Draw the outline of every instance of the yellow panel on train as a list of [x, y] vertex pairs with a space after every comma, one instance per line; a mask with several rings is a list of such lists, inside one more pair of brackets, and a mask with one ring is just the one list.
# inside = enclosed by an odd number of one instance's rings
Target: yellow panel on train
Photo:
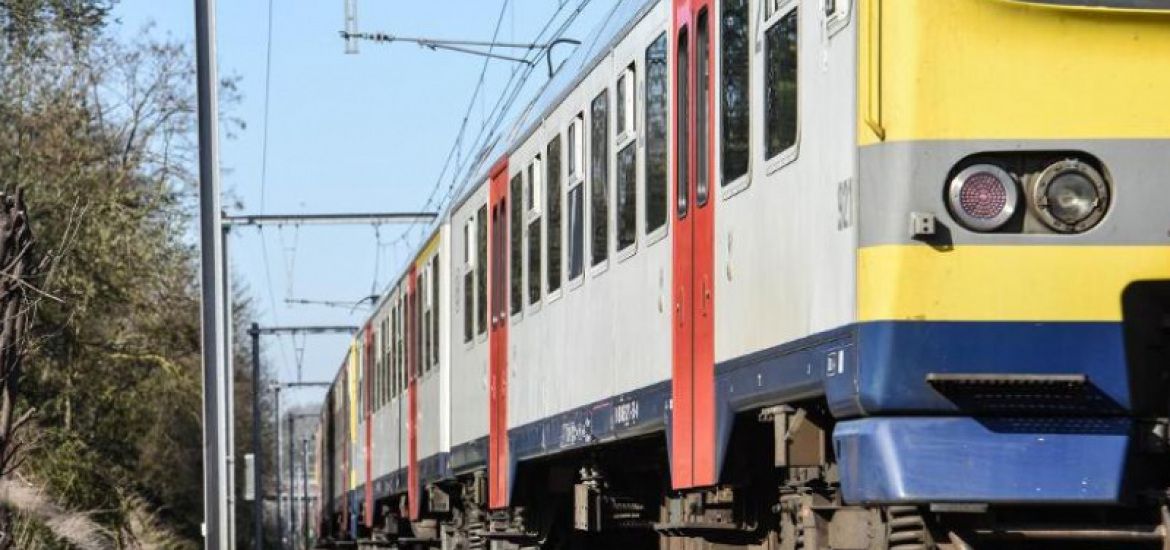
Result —
[[[1162, 63], [1163, 70], [1151, 70], [1155, 59], [1170, 60], [1170, 12], [1150, 10], [1126, 11], [1044, 6], [1007, 0], [862, 0], [861, 7], [859, 78], [859, 140], [863, 146], [880, 140], [864, 121], [880, 122], [888, 140], [1138, 138], [1170, 138], [1170, 110], [1164, 107], [1170, 96], [1170, 64]], [[880, 86], [871, 76], [880, 67]], [[874, 16], [880, 11], [880, 28]]]

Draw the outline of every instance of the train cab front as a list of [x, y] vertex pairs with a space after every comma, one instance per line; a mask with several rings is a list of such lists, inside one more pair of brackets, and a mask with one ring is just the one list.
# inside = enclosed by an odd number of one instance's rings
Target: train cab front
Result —
[[[844, 499], [851, 504], [909, 504], [939, 511], [1000, 511], [1027, 524], [1109, 524], [1114, 517], [1159, 523], [1168, 485], [1167, 419], [1170, 415], [1170, 101], [1170, 12], [1156, 9], [1161, 3], [1132, 1], [877, 0], [860, 3], [858, 122], [860, 181], [855, 385], [832, 401], [839, 421], [833, 433]], [[1092, 529], [1020, 529], [1019, 536], [1076, 537]], [[1096, 530], [1101, 534], [1162, 540], [1160, 532]]]

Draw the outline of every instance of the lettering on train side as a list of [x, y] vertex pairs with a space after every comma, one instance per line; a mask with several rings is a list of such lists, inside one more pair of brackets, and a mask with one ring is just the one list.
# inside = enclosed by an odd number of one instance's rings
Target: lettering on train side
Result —
[[637, 424], [639, 417], [639, 403], [635, 400], [620, 403], [614, 407], [613, 414], [613, 421], [615, 426], [620, 427], [629, 427]]
[[561, 429], [560, 447], [567, 447], [590, 442], [592, 439], [591, 421], [588, 417], [581, 421], [571, 421], [563, 423]]

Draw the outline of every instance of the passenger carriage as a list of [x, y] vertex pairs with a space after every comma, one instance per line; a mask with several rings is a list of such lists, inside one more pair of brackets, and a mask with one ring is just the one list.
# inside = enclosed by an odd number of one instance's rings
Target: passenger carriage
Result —
[[1166, 177], [1170, 143], [1170, 7], [1154, 0], [629, 0], [618, 3], [594, 44], [583, 45], [490, 155], [491, 161], [453, 204], [358, 338], [327, 404], [352, 411], [333, 415], [323, 434], [350, 434], [322, 463], [349, 481], [325, 510], [328, 540], [454, 548], [567, 547], [921, 548], [994, 546], [1001, 538], [1164, 542], [1170, 350], [1170, 184]]

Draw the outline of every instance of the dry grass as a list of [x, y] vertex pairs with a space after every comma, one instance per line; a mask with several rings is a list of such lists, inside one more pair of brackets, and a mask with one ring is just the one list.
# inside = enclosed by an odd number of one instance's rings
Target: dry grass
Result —
[[42, 490], [25, 480], [13, 475], [14, 479], [0, 480], [0, 504], [11, 510], [24, 521], [18, 521], [13, 535], [15, 548], [32, 550], [43, 547], [43, 533], [37, 531], [35, 524], [43, 525], [57, 540], [80, 550], [102, 550], [118, 548], [129, 550], [185, 550], [194, 547], [192, 542], [179, 537], [160, 522], [144, 500], [135, 495], [123, 496], [122, 500], [125, 516], [129, 520], [121, 533], [113, 534], [92, 520], [87, 512], [69, 511], [53, 503]]
[[[0, 480], [0, 503], [16, 513], [39, 522], [46, 526], [57, 538], [81, 550], [102, 550], [114, 547], [113, 536], [89, 518], [87, 513], [68, 511], [55, 504], [38, 488], [16, 476], [11, 479]], [[17, 546], [23, 548], [32, 548], [36, 547], [26, 537], [35, 536], [31, 531], [26, 530], [17, 534]]]

